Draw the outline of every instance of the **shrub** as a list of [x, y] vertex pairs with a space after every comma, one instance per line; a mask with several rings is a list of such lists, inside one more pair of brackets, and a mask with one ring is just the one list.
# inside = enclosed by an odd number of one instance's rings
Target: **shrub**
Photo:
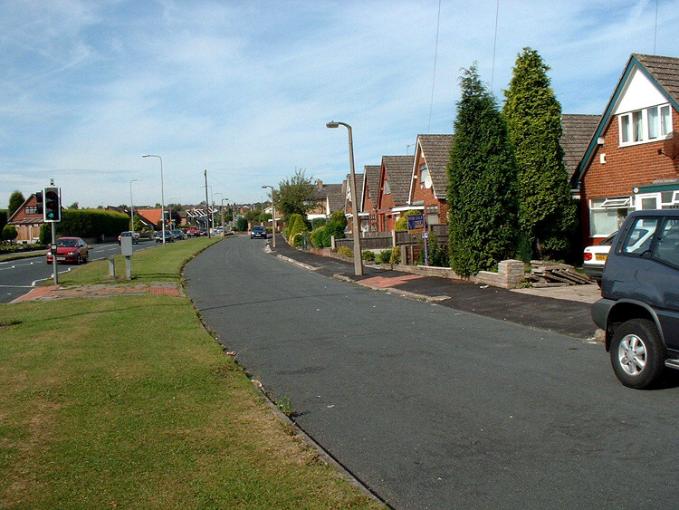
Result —
[[17, 238], [18, 234], [17, 230], [16, 229], [13, 225], [5, 225], [2, 230], [1, 237], [2, 235], [2, 240], [7, 241], [13, 241]]
[[[92, 238], [98, 238], [102, 236], [116, 236], [121, 232], [129, 229], [129, 217], [121, 213], [96, 209], [63, 209], [61, 222], [56, 224], [56, 232], [58, 236], [74, 236]], [[51, 227], [48, 223], [41, 227], [40, 236], [40, 242], [47, 245], [51, 240]]]
[[375, 261], [375, 254], [373, 251], [367, 250], [362, 252], [362, 258], [364, 261], [368, 261], [370, 262]]
[[325, 226], [321, 226], [312, 231], [311, 236], [311, 244], [317, 248], [321, 248], [330, 247], [331, 243], [330, 234], [329, 236], [328, 230]]
[[401, 231], [408, 230], [408, 217], [423, 214], [419, 211], [415, 210], [408, 210], [399, 217], [394, 226], [394, 230]]
[[392, 253], [392, 249], [384, 249], [386, 250], [382, 250], [379, 254], [379, 261], [382, 263], [389, 263], [391, 258]]
[[8, 215], [6, 210], [0, 210], [0, 232], [2, 232], [2, 230], [6, 224], [8, 219]]
[[327, 222], [325, 218], [314, 218], [311, 222], [311, 226], [312, 230], [315, 230], [320, 227], [326, 225]]
[[289, 244], [297, 246], [301, 243], [301, 238], [300, 234], [309, 231], [303, 217], [299, 214], [292, 214], [289, 219], [288, 225], [286, 229], [286, 233], [288, 240]]
[[345, 236], [344, 232], [347, 225], [347, 220], [345, 215], [343, 211], [335, 211], [331, 216], [327, 223], [326, 227], [328, 230], [328, 235], [333, 236], [337, 239], [344, 238]]
[[353, 250], [347, 246], [340, 246], [337, 251], [338, 254], [344, 257], [351, 258], [353, 257]]
[[243, 232], [247, 231], [248, 227], [248, 223], [246, 218], [242, 217], [238, 217], [236, 221], [235, 228], [233, 229], [238, 231]]
[[400, 249], [398, 248], [393, 248], [391, 251], [390, 255], [389, 262], [391, 265], [398, 264], [400, 263]]

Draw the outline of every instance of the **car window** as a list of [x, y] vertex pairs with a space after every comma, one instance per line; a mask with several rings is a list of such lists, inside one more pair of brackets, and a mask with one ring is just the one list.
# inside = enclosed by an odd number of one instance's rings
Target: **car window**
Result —
[[679, 219], [666, 219], [661, 229], [658, 241], [655, 248], [654, 257], [661, 261], [669, 263], [676, 266], [679, 266]]
[[73, 239], [60, 239], [56, 241], [57, 246], [68, 247], [75, 247], [77, 242]]
[[623, 253], [633, 255], [642, 255], [650, 250], [652, 240], [660, 219], [656, 218], [637, 218], [628, 233], [622, 248]]

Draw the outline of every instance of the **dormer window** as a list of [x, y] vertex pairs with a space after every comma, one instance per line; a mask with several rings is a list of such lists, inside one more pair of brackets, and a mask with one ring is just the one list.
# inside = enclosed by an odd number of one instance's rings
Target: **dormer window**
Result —
[[651, 107], [619, 115], [620, 145], [623, 146], [643, 143], [665, 138], [672, 132], [671, 115], [671, 110], [669, 104]]

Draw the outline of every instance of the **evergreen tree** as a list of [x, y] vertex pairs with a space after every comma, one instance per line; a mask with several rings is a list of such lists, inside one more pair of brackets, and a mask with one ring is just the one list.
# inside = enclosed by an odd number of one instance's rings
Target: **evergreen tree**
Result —
[[517, 189], [519, 229], [524, 248], [523, 258], [531, 257], [531, 248], [535, 249], [539, 256], [559, 257], [564, 255], [568, 248], [570, 235], [576, 223], [576, 205], [572, 199], [560, 141], [562, 132], [561, 117], [561, 107], [552, 90], [547, 72], [549, 68], [544, 62], [538, 52], [530, 48], [524, 48], [517, 58], [509, 87], [505, 92], [506, 100], [503, 113], [506, 121], [509, 139], [514, 151], [517, 168]]
[[14, 212], [22, 205], [25, 200], [23, 194], [19, 191], [14, 191], [10, 196], [8, 206], [8, 217], [11, 217]]
[[516, 227], [516, 204], [514, 191], [515, 165], [507, 138], [505, 125], [493, 97], [481, 82], [476, 66], [472, 65], [468, 70], [464, 70], [461, 78], [461, 98], [459, 102], [455, 124], [455, 136], [447, 169], [449, 179], [448, 198], [449, 208], [449, 254], [451, 266], [459, 275], [468, 276], [482, 270], [492, 269], [499, 261], [512, 256]]

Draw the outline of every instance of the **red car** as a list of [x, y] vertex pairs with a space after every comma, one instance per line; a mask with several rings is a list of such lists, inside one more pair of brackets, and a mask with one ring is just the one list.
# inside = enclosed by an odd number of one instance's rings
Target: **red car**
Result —
[[[87, 262], [89, 254], [89, 247], [80, 237], [62, 237], [56, 240], [57, 251], [56, 255], [57, 259], [57, 263], [73, 263], [78, 264]], [[46, 262], [51, 265], [52, 262], [52, 253], [48, 250], [46, 257]]]

